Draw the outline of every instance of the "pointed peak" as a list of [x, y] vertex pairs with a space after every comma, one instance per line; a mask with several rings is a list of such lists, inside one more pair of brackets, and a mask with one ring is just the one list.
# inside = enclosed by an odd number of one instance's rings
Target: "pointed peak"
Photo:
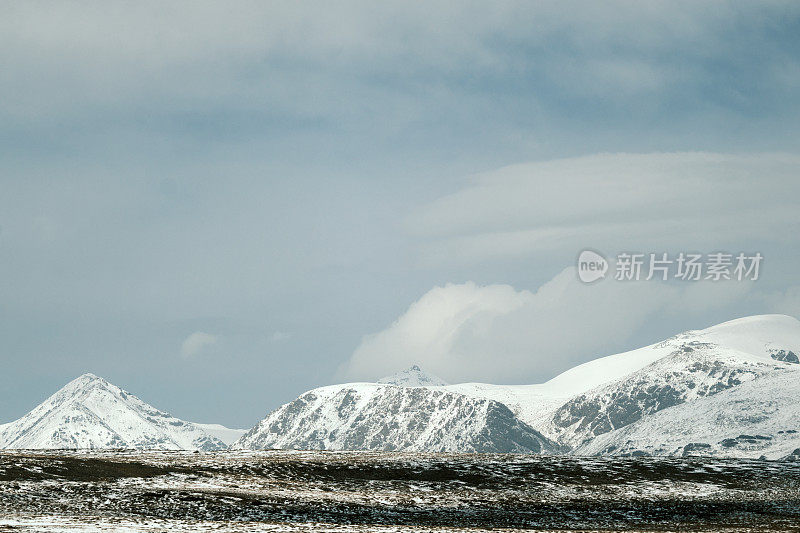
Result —
[[109, 383], [105, 379], [92, 373], [84, 373], [70, 383], [91, 384], [100, 384]]
[[91, 373], [85, 373], [72, 380], [23, 417], [7, 425], [0, 434], [0, 448], [55, 448], [105, 449], [112, 448], [175, 449], [224, 449], [222, 441], [208, 431], [189, 422], [182, 421], [150, 405], [101, 377]]
[[101, 377], [91, 373], [84, 373], [68, 383], [62, 388], [60, 392], [85, 390], [99, 388], [115, 388], [108, 381]]
[[405, 370], [392, 375], [380, 379], [376, 383], [408, 387], [439, 386], [449, 385], [445, 381], [438, 377], [422, 370], [419, 366], [415, 364]]

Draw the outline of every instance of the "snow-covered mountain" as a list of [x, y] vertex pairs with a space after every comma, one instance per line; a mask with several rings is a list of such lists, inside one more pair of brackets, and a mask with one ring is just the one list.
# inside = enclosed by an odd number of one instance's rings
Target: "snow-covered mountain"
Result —
[[[695, 356], [684, 358], [684, 363], [690, 365], [702, 359], [708, 363], [718, 355], [722, 360], [758, 362], [771, 364], [783, 358], [790, 359], [800, 352], [800, 320], [784, 315], [760, 315], [730, 321], [707, 329], [684, 332], [658, 343], [631, 351], [598, 358], [570, 369], [543, 384], [523, 385], [498, 385], [479, 383], [468, 383], [447, 386], [447, 390], [482, 398], [490, 398], [506, 404], [521, 420], [546, 433], [553, 430], [551, 422], [556, 411], [569, 401], [582, 395], [600, 391], [604, 387], [620, 384], [634, 374], [663, 359], [682, 353]], [[669, 364], [661, 363], [642, 373], [669, 371]]]
[[[632, 351], [600, 358], [571, 369], [543, 384], [524, 386], [502, 386], [483, 384], [461, 384], [445, 388], [473, 396], [492, 398], [507, 404], [519, 418], [553, 440], [574, 449], [574, 453], [623, 453], [630, 452], [665, 453], [665, 446], [672, 446], [669, 451], [694, 443], [712, 441], [716, 443], [728, 438], [724, 425], [711, 424], [710, 418], [736, 419], [741, 411], [753, 412], [752, 408], [743, 409], [744, 396], [751, 395], [750, 405], [762, 405], [764, 398], [784, 397], [790, 378], [780, 378], [785, 374], [794, 375], [800, 368], [796, 362], [800, 347], [800, 321], [784, 315], [763, 315], [734, 320], [703, 330], [685, 332], [653, 345]], [[788, 426], [774, 430], [790, 432], [773, 435], [776, 441], [795, 441], [795, 449], [800, 443], [791, 431], [794, 425], [800, 431], [800, 407], [796, 408], [789, 402], [784, 406], [781, 416]], [[669, 421], [671, 413], [683, 412], [690, 420], [692, 412], [704, 413], [709, 420], [683, 426], [683, 432], [677, 433]], [[642, 429], [631, 443], [613, 441], [612, 437], [598, 438], [612, 432], [620, 439], [635, 429], [619, 430], [633, 424]], [[725, 453], [749, 457], [762, 455], [743, 446], [728, 446]], [[748, 435], [747, 423], [741, 423], [737, 434]], [[728, 390], [737, 392], [715, 397]], [[759, 384], [745, 387], [750, 381]]]
[[456, 452], [556, 453], [563, 450], [516, 417], [504, 404], [492, 400], [473, 398], [442, 390], [439, 386], [425, 387], [364, 383], [356, 383], [318, 388], [308, 392], [271, 413], [233, 445], [233, 449], [261, 449], [278, 448], [297, 449]]
[[414, 365], [409, 368], [396, 374], [382, 378], [376, 383], [408, 387], [446, 386], [447, 384], [444, 380], [434, 375], [424, 371], [417, 365]]
[[[800, 402], [793, 402], [800, 373], [800, 321], [784, 315], [765, 315], [738, 319], [703, 330], [688, 331], [647, 347], [594, 360], [573, 368], [543, 384], [514, 386], [471, 383], [448, 385], [415, 367], [375, 383], [348, 384], [315, 389], [273, 412], [233, 446], [242, 448], [395, 449], [438, 451], [524, 451], [525, 434], [537, 442], [532, 451], [550, 452], [567, 449], [576, 454], [637, 453], [664, 454], [703, 453], [751, 457], [788, 455], [800, 446]], [[498, 435], [512, 436], [493, 440]]]
[[[762, 387], [744, 387], [744, 391], [750, 394], [752, 403], [760, 401], [764, 393], [782, 395], [782, 390], [770, 391], [766, 383], [786, 383], [782, 380], [758, 379], [796, 373], [797, 364], [786, 359], [788, 354], [800, 353], [800, 321], [784, 316], [759, 316], [731, 321], [705, 330], [686, 332], [660, 343], [655, 349], [669, 348], [668, 354], [636, 371], [614, 381], [591, 389], [574, 397], [558, 408], [543, 429], [559, 441], [572, 447], [580, 447], [596, 437], [627, 426], [658, 412], [686, 404], [685, 411], [699, 413], [709, 409], [721, 417], [734, 416], [742, 409], [741, 395], [731, 395], [737, 400], [725, 403], [731, 396], [727, 395], [721, 400], [712, 397], [726, 390], [735, 389], [757, 379]], [[653, 447], [664, 435], [655, 431], [648, 446]], [[698, 423], [697, 432], [709, 429]], [[670, 432], [673, 428], [665, 426], [664, 432]], [[668, 414], [658, 419], [668, 420]], [[800, 416], [799, 408], [794, 416]]]
[[565, 444], [576, 446], [597, 436], [631, 424], [648, 415], [676, 405], [699, 400], [778, 370], [774, 361], [763, 360], [746, 353], [725, 349], [713, 344], [690, 340], [665, 357], [626, 377], [610, 384], [593, 389], [570, 400], [557, 409], [548, 426], [549, 431]]
[[84, 374], [69, 383], [30, 412], [16, 421], [0, 426], [0, 448], [35, 449], [95, 449], [112, 448], [217, 450], [227, 448], [223, 441], [198, 425], [180, 420], [149, 405], [138, 398], [93, 374]]
[[573, 368], [542, 384], [512, 386], [472, 383], [450, 385], [416, 366], [373, 383], [354, 383], [317, 388], [272, 412], [250, 431], [233, 430], [212, 424], [196, 424], [175, 419], [91, 373], [77, 378], [21, 419], [0, 427], [0, 448], [100, 448], [221, 449], [231, 442], [234, 449], [406, 450], [410, 451], [467, 452], [570, 453], [581, 455], [705, 455], [778, 458], [800, 454], [800, 321], [784, 315], [765, 315], [738, 319], [705, 329], [681, 333], [651, 346], [596, 359]]
[[574, 450], [575, 455], [641, 455], [680, 456], [693, 455], [779, 459], [790, 455], [800, 448], [800, 409], [797, 402], [800, 397], [800, 366], [795, 364], [793, 368], [763, 375], [738, 386], [723, 390], [700, 401], [692, 401], [658, 411], [622, 428], [600, 435]]

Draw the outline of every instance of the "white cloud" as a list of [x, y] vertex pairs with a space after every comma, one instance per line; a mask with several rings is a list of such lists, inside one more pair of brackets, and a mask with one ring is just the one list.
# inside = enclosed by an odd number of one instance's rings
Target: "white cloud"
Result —
[[760, 243], [791, 240], [800, 228], [795, 199], [800, 195], [800, 182], [796, 177], [800, 167], [800, 157], [782, 154], [735, 155], [695, 153], [604, 154], [511, 166], [475, 176], [465, 188], [432, 203], [412, 214], [407, 221], [408, 231], [427, 240], [422, 246], [423, 261], [432, 263], [492, 259], [567, 248], [575, 253], [585, 246], [612, 252], [639, 249], [646, 252], [678, 248], [682, 250], [712, 250], [756, 240]]
[[578, 281], [574, 269], [570, 266], [535, 291], [518, 291], [507, 285], [479, 286], [471, 282], [434, 288], [416, 302], [385, 331], [365, 337], [341, 371], [341, 377], [354, 380], [372, 380], [412, 364], [418, 364], [451, 382], [470, 381], [505, 383], [523, 383], [545, 378], [581, 362], [610, 353], [650, 320], [672, 314], [688, 315], [698, 320], [710, 310], [724, 308], [749, 297], [753, 283], [737, 282], [689, 282], [679, 285], [650, 282], [620, 282], [608, 280], [587, 286]]
[[181, 355], [185, 358], [190, 358], [195, 356], [207, 346], [216, 343], [219, 337], [202, 331], [198, 331], [189, 335], [183, 342], [181, 346]]
[[274, 331], [270, 337], [270, 340], [275, 343], [275, 342], [279, 342], [287, 340], [291, 338], [292, 334], [289, 332], [278, 331]]

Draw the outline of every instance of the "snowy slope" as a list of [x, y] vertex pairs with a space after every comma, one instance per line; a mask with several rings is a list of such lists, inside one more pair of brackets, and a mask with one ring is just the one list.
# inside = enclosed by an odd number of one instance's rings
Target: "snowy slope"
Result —
[[378, 380], [377, 383], [409, 387], [440, 386], [445, 386], [448, 384], [440, 378], [424, 371], [418, 365], [413, 365], [412, 367], [396, 374]]
[[192, 422], [192, 424], [206, 433], [222, 441], [226, 446], [231, 444], [237, 440], [248, 431], [244, 429], [238, 429], [228, 428], [219, 424], [208, 424]]
[[547, 424], [541, 427], [546, 434], [571, 447], [578, 446], [598, 436], [631, 424], [653, 413], [688, 402], [701, 403], [709, 397], [728, 389], [735, 388], [759, 377], [796, 369], [797, 365], [774, 355], [800, 353], [800, 321], [779, 315], [768, 315], [735, 320], [705, 330], [682, 333], [657, 345], [670, 348], [669, 354], [625, 377], [592, 389], [574, 397], [557, 409]]
[[[574, 444], [575, 437], [564, 436], [563, 421], [554, 424], [553, 417], [571, 401], [573, 406], [580, 403], [588, 404], [599, 397], [630, 394], [633, 390], [632, 381], [638, 381], [642, 386], [635, 393], [646, 393], [646, 376], [651, 373], [653, 386], [658, 387], [668, 383], [684, 390], [705, 371], [695, 364], [707, 365], [705, 372], [715, 374], [702, 379], [711, 387], [710, 380], [724, 389], [723, 377], [716, 372], [759, 375], [775, 366], [783, 367], [782, 362], [797, 361], [796, 354], [800, 354], [800, 320], [784, 315], [759, 315], [730, 321], [702, 330], [687, 331], [655, 344], [634, 350], [599, 358], [575, 367], [542, 384], [512, 386], [470, 383], [447, 386], [446, 390], [481, 398], [488, 398], [504, 403], [522, 420], [546, 435]], [[748, 364], [761, 369], [750, 374]], [[683, 386], [678, 382], [682, 379], [687, 380]], [[578, 400], [583, 395], [588, 401]]]
[[488, 398], [505, 404], [523, 421], [540, 430], [546, 430], [556, 409], [575, 396], [592, 389], [621, 379], [670, 354], [675, 348], [676, 338], [634, 350], [599, 358], [572, 368], [544, 383], [528, 385], [499, 385], [480, 383], [468, 383], [449, 385], [446, 390], [478, 398]]
[[557, 409], [546, 428], [548, 433], [567, 445], [574, 446], [600, 435], [632, 423], [648, 415], [683, 403], [698, 401], [775, 371], [777, 364], [782, 367], [795, 366], [788, 363], [762, 360], [745, 353], [731, 350], [721, 350], [713, 344], [689, 343], [683, 348], [619, 381], [591, 390], [572, 399]]
[[225, 448], [225, 444], [196, 425], [175, 418], [145, 403], [136, 397], [93, 374], [84, 374], [68, 384], [26, 415], [14, 422], [0, 426], [0, 448], [43, 449], [92, 449], [115, 448], [167, 449], [193, 449], [212, 450]]
[[786, 457], [800, 447], [800, 367], [795, 366], [774, 372], [696, 402], [686, 403], [657, 412], [623, 428], [601, 435], [575, 450], [575, 455], [698, 455], [724, 457], [740, 457], [777, 459]]
[[800, 321], [792, 317], [784, 315], [758, 315], [738, 319], [726, 322], [701, 331], [692, 332], [698, 341], [714, 343], [720, 346], [753, 355], [765, 359], [780, 359], [779, 352], [784, 351], [788, 355], [794, 355], [793, 362], [798, 362], [797, 355], [800, 355]]
[[232, 449], [266, 449], [271, 448], [345, 450], [391, 450], [442, 452], [491, 452], [552, 453], [560, 451], [553, 443], [515, 417], [505, 405], [491, 400], [471, 398], [445, 391], [440, 387], [400, 387], [393, 385], [359, 383], [324, 387], [312, 390], [271, 413], [254, 428], [233, 445]]

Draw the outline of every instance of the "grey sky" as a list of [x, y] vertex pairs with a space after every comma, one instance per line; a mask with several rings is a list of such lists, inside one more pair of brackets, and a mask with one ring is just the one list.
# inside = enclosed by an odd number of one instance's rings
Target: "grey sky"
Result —
[[[536, 366], [518, 355], [537, 346], [525, 334], [524, 322], [553, 311], [542, 303], [502, 322], [494, 335], [516, 335], [506, 362], [517, 381], [539, 381], [579, 361], [741, 315], [763, 312], [799, 313], [797, 212], [800, 99], [800, 7], [795, 2], [549, 3], [347, 3], [337, 7], [289, 2], [187, 3], [16, 3], [0, 6], [0, 423], [17, 418], [80, 372], [94, 372], [182, 418], [249, 427], [271, 409], [309, 388], [346, 376], [354, 352], [371, 359], [386, 357], [396, 346], [369, 353], [361, 338], [385, 330], [434, 287], [469, 282], [532, 291], [558, 277], [585, 245], [612, 252], [632, 248], [760, 250], [766, 256], [764, 276], [755, 287], [705, 299], [651, 286], [652, 294], [631, 296], [646, 315], [617, 336], [595, 332], [560, 355], [553, 337], [542, 341], [549, 353], [529, 353]], [[448, 355], [437, 360], [444, 378], [491, 379], [483, 365], [459, 365], [447, 376]], [[503, 349], [492, 336], [472, 343], [503, 362]]]

